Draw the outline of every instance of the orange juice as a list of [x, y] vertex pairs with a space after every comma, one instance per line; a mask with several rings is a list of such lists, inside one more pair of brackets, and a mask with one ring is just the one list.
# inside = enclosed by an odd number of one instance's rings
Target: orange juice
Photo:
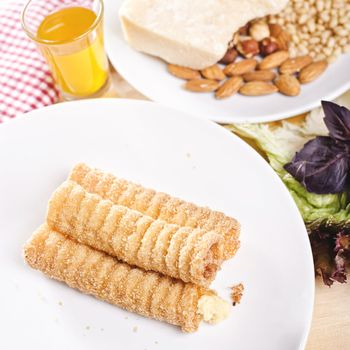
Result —
[[93, 30], [97, 16], [93, 11], [87, 8], [79, 7], [69, 7], [50, 14], [44, 18], [37, 31], [37, 37], [38, 41], [45, 44], [40, 47], [46, 59], [51, 67], [55, 79], [61, 88], [63, 93], [74, 96], [88, 96], [93, 94], [99, 90], [106, 82], [108, 77], [108, 64], [104, 49], [103, 40], [102, 23]]

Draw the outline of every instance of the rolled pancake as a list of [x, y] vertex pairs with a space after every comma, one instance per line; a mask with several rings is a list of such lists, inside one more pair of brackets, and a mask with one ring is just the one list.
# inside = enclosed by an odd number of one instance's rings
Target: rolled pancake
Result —
[[[132, 267], [88, 246], [79, 243], [60, 233], [53, 231], [45, 223], [35, 232], [24, 248], [24, 259], [33, 268], [41, 271], [50, 277], [63, 282], [74, 288], [132, 312], [179, 326], [186, 332], [193, 332], [197, 330], [200, 323], [203, 318], [208, 322], [213, 323], [227, 317], [230, 309], [229, 304], [220, 298], [212, 291], [190, 283], [185, 283], [154, 272], [148, 272], [136, 267]], [[213, 310], [212, 303], [216, 305]]]
[[99, 196], [88, 192], [75, 182], [66, 180], [53, 194], [49, 202], [47, 216], [47, 222], [50, 227], [73, 238], [79, 242], [105, 252], [114, 257], [129, 264], [137, 266], [146, 270], [153, 270], [178, 279], [207, 287], [214, 278], [223, 261], [223, 237], [215, 232], [169, 224], [162, 220], [152, 218], [139, 212], [103, 199]]
[[103, 198], [111, 200], [115, 204], [122, 205], [140, 212], [155, 219], [159, 219], [171, 224], [201, 229], [205, 231], [214, 231], [224, 237], [224, 249], [223, 258], [228, 259], [234, 256], [240, 244], [239, 240], [240, 228], [238, 221], [222, 213], [205, 207], [201, 207], [161, 192], [146, 188], [140, 185], [115, 176], [115, 175], [91, 168], [83, 163], [79, 163], [74, 167], [69, 176], [69, 179], [76, 182], [84, 188], [88, 192], [97, 194]]

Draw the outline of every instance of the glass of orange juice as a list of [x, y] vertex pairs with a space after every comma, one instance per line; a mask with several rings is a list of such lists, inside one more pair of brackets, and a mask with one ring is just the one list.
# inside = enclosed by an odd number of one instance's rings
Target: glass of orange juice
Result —
[[22, 26], [29, 37], [35, 41], [50, 67], [56, 82], [62, 94], [62, 98], [68, 100], [100, 96], [106, 91], [109, 85], [109, 77], [108, 62], [104, 48], [103, 29], [103, 0], [30, 0], [25, 7], [22, 14]]

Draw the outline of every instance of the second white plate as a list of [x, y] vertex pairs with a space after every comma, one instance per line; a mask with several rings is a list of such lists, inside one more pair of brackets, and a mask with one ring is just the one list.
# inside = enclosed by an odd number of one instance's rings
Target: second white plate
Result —
[[216, 100], [212, 93], [195, 93], [187, 91], [182, 88], [184, 82], [180, 79], [174, 77], [167, 72], [166, 64], [161, 60], [136, 51], [129, 47], [122, 35], [118, 12], [123, 0], [105, 0], [105, 39], [107, 52], [111, 62], [116, 69], [133, 87], [152, 100], [172, 107], [199, 117], [225, 123], [234, 123], [247, 122], [251, 123], [272, 121], [296, 115], [310, 110], [320, 105], [322, 99], [330, 100], [338, 96], [350, 88], [350, 72], [348, 68], [350, 63], [350, 54], [343, 55], [336, 63], [332, 64], [322, 76], [314, 82], [303, 86], [301, 94], [296, 97], [287, 97], [280, 94], [258, 97], [247, 97], [238, 94], [225, 100]]

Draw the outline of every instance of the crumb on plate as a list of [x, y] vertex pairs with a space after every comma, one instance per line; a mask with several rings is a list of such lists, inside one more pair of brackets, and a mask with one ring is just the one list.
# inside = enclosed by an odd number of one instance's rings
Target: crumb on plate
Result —
[[231, 292], [231, 294], [230, 294], [233, 306], [234, 306], [237, 304], [239, 304], [243, 295], [244, 289], [244, 287], [242, 283], [238, 283], [240, 284], [235, 285], [231, 287], [230, 286]]

